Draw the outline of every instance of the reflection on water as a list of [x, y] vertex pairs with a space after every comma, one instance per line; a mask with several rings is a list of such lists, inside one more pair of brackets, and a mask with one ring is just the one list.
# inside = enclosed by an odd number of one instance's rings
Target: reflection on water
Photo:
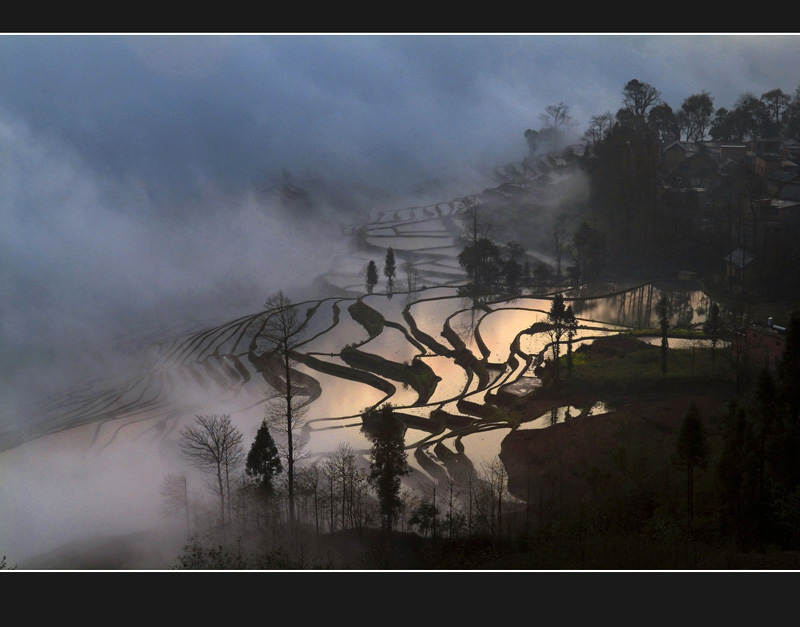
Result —
[[488, 360], [493, 363], [505, 363], [509, 357], [510, 346], [520, 332], [535, 323], [546, 320], [547, 314], [539, 311], [520, 309], [498, 309], [482, 318], [478, 326], [478, 331], [483, 342], [489, 351]]
[[464, 446], [465, 454], [470, 460], [476, 469], [481, 469], [486, 465], [492, 463], [497, 457], [500, 451], [502, 440], [509, 434], [511, 430], [510, 426], [497, 426], [499, 427], [484, 430], [462, 437], [461, 441]]
[[[711, 348], [711, 341], [706, 339], [675, 338], [671, 337], [667, 341], [669, 348], [674, 349], [701, 348]], [[651, 336], [639, 337], [640, 340], [648, 344], [661, 346], [661, 337]], [[716, 348], [722, 348], [729, 345], [727, 341], [718, 340], [716, 344]]]
[[[347, 291], [343, 294], [297, 305], [302, 319], [310, 314], [303, 343], [298, 350], [307, 360], [296, 369], [319, 383], [320, 395], [309, 405], [305, 433], [311, 455], [318, 457], [334, 452], [340, 444], [348, 444], [357, 452], [369, 451], [370, 443], [360, 431], [360, 413], [385, 401], [415, 418], [429, 419], [433, 410], [448, 412], [450, 422], [435, 433], [434, 420], [408, 427], [406, 445], [424, 447], [426, 456], [436, 462], [430, 446], [441, 441], [451, 446], [459, 435], [465, 453], [476, 467], [497, 460], [501, 440], [512, 430], [500, 407], [486, 406], [487, 395], [501, 391], [523, 396], [542, 384], [530, 374], [528, 363], [546, 349], [550, 340], [546, 331], [527, 333], [532, 324], [546, 322], [552, 299], [528, 295], [475, 308], [449, 284], [465, 278], [457, 257], [462, 249], [453, 232], [454, 221], [441, 219], [454, 213], [457, 202], [384, 212], [363, 226], [359, 250], [348, 250], [331, 260], [331, 272], [322, 276], [328, 285]], [[254, 433], [260, 419], [265, 382], [258, 355], [250, 355], [245, 327], [261, 317], [257, 312], [251, 318], [182, 336], [179, 343], [155, 347], [159, 373], [141, 378], [114, 395], [113, 405], [104, 403], [110, 391], [88, 389], [40, 419], [60, 425], [89, 420], [99, 424], [122, 415], [141, 421], [148, 411], [159, 410], [159, 420], [166, 421], [165, 416], [218, 412], [223, 407], [238, 415], [247, 434]], [[615, 283], [592, 283], [563, 292], [581, 323], [573, 349], [597, 337], [633, 328], [657, 328], [655, 307], [662, 295], [668, 295], [672, 308], [671, 327], [693, 327], [704, 323], [711, 300], [692, 283], [675, 281], [632, 286]], [[426, 406], [414, 406], [420, 396], [410, 385], [386, 376], [409, 376], [389, 368], [357, 373], [338, 356], [348, 344], [395, 363], [409, 363], [416, 356], [440, 378]], [[388, 298], [383, 279], [372, 295], [365, 294], [364, 271], [370, 259], [381, 265], [385, 249], [390, 246], [398, 253], [397, 293]], [[581, 415], [581, 408], [565, 405], [521, 425], [520, 429], [544, 428]], [[347, 308], [361, 298], [375, 312], [374, 323], [389, 322], [371, 340], [364, 326], [353, 319]], [[427, 288], [405, 294], [408, 283], [402, 269], [407, 261], [418, 271], [417, 285]], [[606, 412], [601, 402], [586, 410], [591, 415]], [[669, 339], [673, 349], [690, 341]]]
[[597, 415], [607, 413], [607, 409], [602, 402], [596, 402], [582, 414], [582, 408], [575, 406], [565, 406], [553, 408], [534, 420], [523, 423], [519, 426], [519, 430], [538, 429], [546, 428], [582, 415]]
[[705, 293], [699, 290], [660, 289], [653, 284], [648, 284], [630, 290], [601, 297], [593, 297], [569, 302], [577, 316], [594, 320], [616, 324], [634, 328], [657, 328], [659, 323], [658, 316], [655, 310], [657, 304], [662, 295], [666, 295], [670, 301], [672, 313], [669, 326], [678, 327], [689, 327], [699, 325], [705, 322], [711, 301]]

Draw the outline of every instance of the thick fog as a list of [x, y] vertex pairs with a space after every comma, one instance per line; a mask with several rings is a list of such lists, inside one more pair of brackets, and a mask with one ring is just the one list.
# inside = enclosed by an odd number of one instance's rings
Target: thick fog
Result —
[[[281, 289], [297, 299], [313, 293], [313, 278], [328, 270], [343, 225], [380, 210], [448, 200], [482, 190], [493, 167], [522, 159], [528, 151], [523, 131], [540, 126], [539, 116], [548, 105], [564, 102], [570, 107], [576, 140], [594, 115], [620, 108], [623, 85], [635, 78], [654, 85], [674, 110], [690, 95], [706, 90], [716, 106], [732, 107], [740, 94], [780, 88], [791, 94], [799, 86], [800, 40], [797, 36], [369, 35], [151, 35], [4, 35], [0, 37], [0, 378], [0, 432], [25, 429], [32, 404], [59, 390], [114, 372], [148, 336], [258, 312], [268, 293]], [[142, 461], [141, 451], [119, 452], [113, 471], [97, 458], [91, 466], [70, 451], [68, 439], [49, 436], [47, 442], [4, 454], [0, 469], [0, 551], [11, 559], [83, 535], [117, 532], [159, 520], [151, 486], [171, 465], [156, 454]], [[126, 485], [125, 467], [149, 464], [148, 484]], [[302, 203], [282, 203], [278, 191], [288, 184], [307, 193]], [[111, 511], [102, 505], [112, 492], [140, 505]], [[46, 451], [47, 463], [34, 463]]]

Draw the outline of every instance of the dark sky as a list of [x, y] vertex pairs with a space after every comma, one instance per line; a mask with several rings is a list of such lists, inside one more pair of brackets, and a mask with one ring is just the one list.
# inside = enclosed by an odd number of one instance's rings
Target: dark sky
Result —
[[[93, 338], [101, 351], [110, 339], [137, 326], [178, 322], [188, 315], [207, 320], [254, 311], [272, 289], [290, 290], [328, 268], [330, 234], [352, 213], [410, 206], [424, 190], [432, 202], [482, 190], [477, 173], [525, 156], [524, 130], [540, 127], [539, 116], [549, 104], [567, 103], [579, 134], [593, 115], [620, 108], [622, 87], [633, 78], [652, 84], [675, 110], [687, 96], [706, 90], [718, 106], [732, 107], [739, 94], [779, 88], [790, 94], [799, 86], [800, 38], [796, 35], [380, 35], [7, 35], [0, 35], [0, 155], [3, 179], [0, 188], [0, 328], [2, 376], [13, 384], [20, 368], [69, 349], [76, 360]], [[286, 171], [300, 182], [316, 181], [315, 209], [300, 226], [265, 194]]]

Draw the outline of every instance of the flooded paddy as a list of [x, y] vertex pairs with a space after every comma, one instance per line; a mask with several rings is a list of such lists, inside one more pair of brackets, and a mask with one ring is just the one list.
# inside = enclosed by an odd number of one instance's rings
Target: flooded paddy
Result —
[[[405, 438], [415, 482], [428, 481], [448, 471], [433, 449], [439, 443], [451, 451], [463, 447], [463, 455], [477, 468], [497, 462], [501, 442], [514, 428], [502, 409], [485, 400], [501, 390], [522, 397], [542, 385], [527, 363], [546, 351], [551, 340], [546, 331], [527, 333], [532, 324], [546, 322], [552, 300], [538, 296], [522, 296], [475, 308], [448, 283], [464, 283], [465, 277], [457, 258], [462, 248], [440, 216], [454, 214], [457, 202], [384, 212], [346, 230], [352, 239], [360, 226], [365, 226], [371, 251], [347, 252], [333, 259], [321, 278], [338, 291], [297, 305], [298, 317], [308, 322], [296, 352], [296, 373], [305, 376], [313, 393], [302, 432], [311, 460], [324, 458], [345, 443], [364, 457], [372, 445], [361, 431], [361, 412], [389, 401], [399, 413], [411, 416]], [[146, 349], [146, 368], [122, 381], [91, 381], [32, 412], [31, 440], [58, 433], [79, 432], [86, 450], [110, 452], [130, 439], [146, 440], [153, 450], [176, 450], [179, 428], [196, 414], [229, 412], [248, 439], [252, 438], [264, 413], [264, 398], [275, 393], [260, 369], [261, 348], [251, 353], [250, 340], [263, 319], [257, 305], [251, 315], [159, 339]], [[669, 324], [693, 329], [705, 321], [711, 300], [703, 292], [676, 281], [633, 286], [613, 283], [593, 283], [563, 292], [580, 321], [572, 350], [597, 338], [640, 328], [657, 328], [655, 305], [663, 294], [669, 295], [674, 310]], [[562, 406], [517, 426], [521, 429], [541, 429], [585, 415], [599, 415], [608, 410], [599, 402], [588, 408]], [[389, 297], [382, 271], [385, 250], [391, 245], [397, 253], [398, 269], [394, 293]], [[360, 299], [376, 315], [369, 320], [382, 329], [372, 337], [347, 309]], [[356, 367], [340, 356], [347, 346], [384, 360], [367, 368]], [[427, 288], [409, 292], [400, 264], [408, 258], [419, 274], [416, 284]], [[365, 269], [370, 259], [377, 263], [380, 279], [374, 294], [366, 294]], [[704, 340], [669, 339], [670, 348], [709, 345]], [[422, 365], [416, 372], [388, 369], [386, 364], [408, 366], [415, 361]], [[417, 386], [431, 394], [423, 403]], [[660, 343], [660, 337], [643, 338], [645, 342]], [[531, 250], [531, 256], [548, 257]]]

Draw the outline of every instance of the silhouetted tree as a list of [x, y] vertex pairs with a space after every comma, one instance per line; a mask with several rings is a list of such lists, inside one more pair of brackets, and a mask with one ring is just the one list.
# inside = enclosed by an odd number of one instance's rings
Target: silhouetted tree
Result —
[[782, 137], [782, 122], [784, 114], [790, 106], [791, 102], [791, 97], [778, 88], [770, 90], [761, 95], [760, 99], [763, 103], [769, 115], [773, 130], [772, 134], [776, 137]]
[[567, 355], [566, 360], [568, 375], [570, 377], [573, 365], [573, 341], [578, 329], [578, 321], [570, 304], [565, 310], [564, 323], [566, 329], [567, 341]]
[[497, 283], [502, 271], [502, 260], [500, 247], [488, 238], [482, 237], [474, 244], [467, 244], [458, 256], [459, 263], [465, 270], [471, 282], [474, 294], [490, 293]]
[[786, 330], [784, 350], [778, 365], [777, 372], [781, 401], [785, 404], [790, 419], [794, 421], [800, 420], [800, 312], [792, 312]]
[[716, 347], [719, 340], [723, 328], [719, 310], [719, 305], [713, 301], [710, 307], [708, 316], [703, 325], [703, 331], [709, 338], [711, 342], [712, 352], [712, 370], [715, 369]]
[[678, 461], [686, 468], [687, 476], [687, 510], [690, 526], [693, 520], [694, 510], [693, 506], [694, 498], [694, 474], [695, 468], [702, 468], [706, 466], [709, 449], [708, 439], [696, 404], [692, 401], [681, 425], [676, 450]]
[[648, 122], [651, 128], [656, 132], [661, 143], [666, 146], [680, 138], [680, 130], [677, 118], [671, 107], [665, 103], [651, 107], [648, 117]]
[[517, 262], [510, 260], [506, 260], [502, 262], [503, 275], [505, 284], [505, 290], [508, 295], [518, 295], [520, 292], [520, 286], [522, 281], [523, 271], [522, 266]]
[[541, 262], [536, 265], [532, 271], [532, 273], [536, 280], [537, 287], [542, 288], [548, 280], [552, 274], [552, 270], [550, 266], [543, 262]]
[[401, 269], [406, 277], [407, 287], [409, 293], [416, 291], [420, 274], [412, 262], [408, 261], [401, 264]]
[[335, 451], [326, 456], [323, 466], [323, 471], [327, 478], [330, 504], [330, 524], [333, 532], [338, 517], [342, 529], [355, 528], [360, 528], [364, 520], [363, 503], [366, 489], [367, 477], [366, 471], [358, 466], [356, 455], [351, 446], [347, 442], [339, 444]]
[[372, 443], [370, 458], [370, 466], [369, 481], [376, 491], [380, 506], [383, 529], [390, 532], [393, 528], [397, 512], [401, 505], [400, 493], [401, 477], [410, 473], [404, 439], [405, 425], [394, 415], [391, 404], [385, 404], [379, 409], [371, 408], [362, 415], [364, 425], [363, 429], [367, 437]]
[[274, 494], [273, 478], [283, 470], [278, 449], [270, 432], [266, 418], [261, 424], [252, 443], [246, 459], [245, 470], [246, 474], [255, 481], [258, 492], [266, 497]]
[[165, 516], [169, 517], [183, 512], [185, 517], [187, 537], [191, 535], [189, 503], [187, 481], [187, 477], [185, 473], [173, 473], [165, 475], [160, 486], [160, 492], [162, 499], [162, 511]]
[[745, 408], [735, 401], [730, 403], [727, 410], [723, 415], [722, 431], [723, 443], [716, 471], [716, 475], [721, 492], [726, 511], [738, 535], [743, 533], [744, 514], [752, 497], [753, 476], [750, 452], [748, 448], [753, 439]]
[[563, 215], [554, 222], [552, 229], [552, 235], [554, 243], [554, 249], [556, 261], [556, 279], [560, 284], [561, 278], [561, 265], [563, 252], [566, 239], [566, 229], [564, 223]]
[[294, 352], [303, 341], [303, 336], [308, 318], [300, 319], [292, 302], [283, 292], [280, 291], [268, 297], [265, 303], [266, 315], [263, 324], [256, 337], [265, 342], [267, 356], [274, 358], [277, 364], [277, 371], [271, 380], [274, 393], [266, 400], [265, 417], [269, 425], [285, 437], [286, 444], [283, 453], [287, 463], [287, 482], [290, 524], [295, 524], [295, 495], [294, 476], [296, 459], [302, 453], [302, 443], [295, 438], [295, 432], [303, 426], [308, 406], [308, 397], [303, 395], [304, 387], [299, 384], [295, 370]]
[[377, 284], [379, 279], [378, 274], [377, 267], [374, 260], [370, 260], [367, 266], [366, 273], [366, 286], [367, 292], [371, 294], [374, 288]]
[[230, 511], [230, 488], [229, 477], [242, 460], [242, 435], [232, 422], [229, 414], [215, 415], [196, 415], [193, 426], [185, 426], [180, 433], [180, 450], [183, 457], [198, 468], [213, 475], [216, 480], [216, 490], [220, 503], [220, 523], [224, 525], [226, 521], [226, 501]]
[[412, 526], [417, 527], [424, 537], [426, 537], [431, 530], [435, 540], [436, 534], [436, 524], [437, 520], [440, 515], [440, 511], [434, 500], [426, 500], [413, 507], [408, 522]]
[[567, 331], [566, 322], [566, 308], [562, 294], [556, 294], [553, 299], [547, 318], [550, 325], [548, 332], [551, 342], [551, 348], [553, 356], [554, 376], [554, 381], [557, 383], [560, 379], [560, 347], [563, 337]]
[[603, 234], [583, 221], [573, 236], [569, 249], [576, 263], [576, 278], [579, 283], [597, 277], [601, 271], [606, 249], [606, 241]]
[[667, 370], [668, 342], [668, 335], [669, 323], [671, 315], [671, 304], [669, 299], [666, 295], [662, 295], [656, 305], [656, 313], [658, 317], [661, 334], [661, 347], [660, 362], [662, 373], [665, 377]]
[[462, 218], [466, 226], [466, 229], [463, 238], [475, 245], [480, 238], [488, 237], [493, 227], [489, 224], [482, 223], [479, 219], [480, 209], [480, 205], [475, 197], [469, 196], [461, 199], [459, 206]]
[[[623, 101], [624, 109], [629, 115], [629, 119], [636, 130], [641, 130], [646, 126], [648, 113], [652, 107], [661, 103], [661, 94], [656, 88], [649, 84], [632, 78], [625, 86], [623, 92]], [[621, 117], [625, 120], [626, 116], [620, 116], [619, 111], [617, 117], [619, 122]]]
[[781, 433], [780, 417], [778, 404], [777, 393], [773, 376], [769, 369], [765, 367], [760, 370], [756, 383], [754, 402], [749, 412], [753, 419], [754, 434], [757, 444], [756, 457], [758, 461], [758, 501], [764, 507], [771, 498], [771, 486], [770, 473], [774, 451], [777, 446]]
[[695, 94], [690, 96], [685, 99], [677, 116], [679, 125], [684, 128], [687, 141], [694, 142], [698, 142], [703, 141], [712, 118], [714, 112], [713, 105], [713, 99], [707, 92], [703, 91], [699, 94]]
[[614, 123], [614, 115], [609, 111], [602, 114], [591, 116], [589, 126], [584, 133], [582, 137], [591, 153], [592, 157], [596, 157], [597, 153], [597, 146], [606, 139]]
[[394, 253], [392, 247], [389, 247], [386, 253], [385, 262], [383, 271], [387, 281], [387, 293], [392, 294], [396, 273], [396, 266]]
[[743, 139], [753, 139], [764, 135], [768, 135], [769, 113], [763, 101], [756, 96], [751, 92], [745, 92], [736, 100], [734, 111], [741, 125], [743, 133]]

